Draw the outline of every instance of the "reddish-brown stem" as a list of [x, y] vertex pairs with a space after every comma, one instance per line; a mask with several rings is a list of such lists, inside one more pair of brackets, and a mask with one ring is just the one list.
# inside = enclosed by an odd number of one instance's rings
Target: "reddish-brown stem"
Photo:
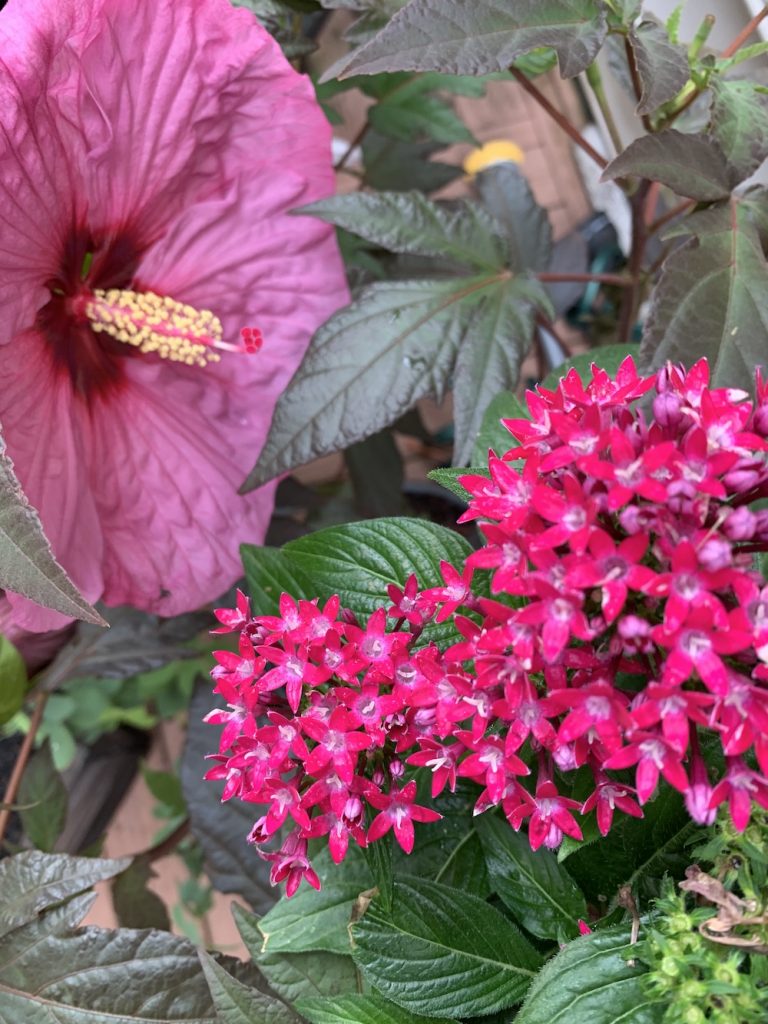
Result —
[[19, 787], [28, 761], [33, 749], [36, 735], [40, 726], [49, 694], [43, 690], [37, 697], [31, 718], [28, 730], [18, 754], [8, 783], [3, 798], [4, 809], [0, 811], [0, 845], [2, 844], [11, 814], [10, 806], [15, 803]]
[[596, 282], [623, 287], [629, 287], [632, 283], [630, 279], [622, 275], [606, 273], [573, 273], [543, 272], [536, 275], [539, 281], [546, 283], [582, 282], [587, 283]]
[[632, 249], [630, 254], [628, 267], [630, 286], [623, 298], [617, 332], [619, 343], [625, 344], [629, 342], [639, 304], [642, 285], [642, 267], [647, 237], [647, 229], [645, 221], [646, 200], [652, 183], [643, 179], [632, 199]]
[[172, 853], [188, 834], [190, 829], [190, 821], [186, 817], [173, 832], [160, 842], [139, 854], [134, 856], [145, 856], [148, 862], [152, 863]]
[[695, 206], [697, 201], [692, 199], [687, 199], [672, 208], [662, 215], [649, 226], [647, 234], [652, 235], [656, 233], [668, 223], [680, 216]]
[[[550, 320], [543, 316], [537, 316], [537, 323], [549, 332], [557, 344], [566, 360], [572, 358], [572, 353], [564, 341], [560, 336], [556, 327]], [[543, 351], [541, 354], [543, 359]]]
[[726, 59], [732, 57], [742, 46], [748, 39], [760, 24], [768, 15], [768, 5], [763, 7], [762, 11], [755, 15], [751, 20], [739, 33], [720, 55]]
[[523, 88], [537, 103], [580, 148], [603, 169], [608, 166], [608, 161], [588, 142], [562, 112], [557, 109], [524, 74], [514, 67], [509, 68], [513, 76]]
[[334, 166], [334, 171], [338, 173], [344, 168], [352, 153], [362, 142], [370, 127], [370, 123], [367, 119], [349, 143], [347, 148]]

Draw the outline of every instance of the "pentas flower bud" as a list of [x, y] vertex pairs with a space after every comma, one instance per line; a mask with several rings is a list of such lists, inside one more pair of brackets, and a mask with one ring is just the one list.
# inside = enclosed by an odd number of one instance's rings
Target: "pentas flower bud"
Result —
[[[643, 380], [628, 358], [613, 377], [595, 367], [586, 382], [572, 369], [555, 390], [528, 393], [530, 418], [504, 421], [519, 444], [506, 453], [489, 453], [489, 474], [459, 477], [471, 498], [462, 522], [478, 521], [484, 544], [461, 565], [440, 564], [442, 583], [424, 588], [414, 576], [390, 584], [380, 606], [364, 624], [334, 596], [323, 605], [282, 595], [277, 616], [253, 616], [247, 597], [238, 593], [236, 609], [217, 610], [218, 632], [240, 631], [238, 651], [216, 652], [215, 689], [229, 707], [213, 709], [206, 720], [224, 727], [208, 778], [223, 784], [222, 799], [240, 799], [264, 809], [247, 838], [261, 850], [286, 822], [293, 830], [272, 860], [272, 878], [293, 893], [302, 879], [320, 884], [307, 858], [307, 839], [325, 837], [335, 863], [347, 856], [350, 840], [362, 847], [392, 832], [406, 854], [438, 812], [416, 802], [416, 774], [427, 775], [433, 799], [462, 780], [477, 787], [474, 813], [499, 813], [517, 830], [526, 827], [531, 847], [556, 848], [565, 836], [581, 839], [580, 816], [595, 814], [599, 831], [606, 836], [619, 814], [638, 818], [660, 785], [679, 790], [694, 821], [707, 824], [720, 804], [727, 804], [736, 829], [748, 827], [754, 802], [768, 809], [768, 588], [753, 563], [754, 553], [768, 548], [768, 511], [749, 507], [768, 493], [768, 385], [759, 378], [757, 409], [742, 391], [710, 388], [705, 360], [687, 370], [671, 365]], [[459, 635], [445, 651], [423, 641], [424, 628], [435, 622], [453, 624]], [[655, 386], [654, 417], [648, 420], [631, 403]], [[573, 798], [575, 772], [593, 776], [592, 795]], [[494, 599], [473, 589], [475, 570], [488, 570]], [[716, 741], [728, 767], [715, 769], [702, 755]]]

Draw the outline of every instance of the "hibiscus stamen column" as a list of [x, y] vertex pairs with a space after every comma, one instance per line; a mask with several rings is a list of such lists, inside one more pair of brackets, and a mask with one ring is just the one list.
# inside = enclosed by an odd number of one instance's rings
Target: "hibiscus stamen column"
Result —
[[158, 355], [162, 358], [202, 367], [221, 358], [216, 349], [245, 353], [259, 350], [253, 339], [260, 333], [251, 327], [243, 332], [243, 342], [239, 345], [224, 342], [222, 324], [218, 317], [209, 310], [200, 310], [167, 296], [160, 296], [153, 292], [139, 292], [123, 289], [98, 290], [78, 296], [71, 303], [73, 315], [87, 318], [92, 330], [97, 333], [104, 332], [119, 341], [135, 347], [142, 353]]

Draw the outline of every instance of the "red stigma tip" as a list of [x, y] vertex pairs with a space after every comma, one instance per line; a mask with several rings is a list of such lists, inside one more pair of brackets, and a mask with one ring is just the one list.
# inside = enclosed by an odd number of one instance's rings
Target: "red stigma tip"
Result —
[[263, 336], [260, 330], [254, 327], [243, 327], [240, 332], [242, 340], [246, 353], [256, 353], [261, 349], [263, 342]]

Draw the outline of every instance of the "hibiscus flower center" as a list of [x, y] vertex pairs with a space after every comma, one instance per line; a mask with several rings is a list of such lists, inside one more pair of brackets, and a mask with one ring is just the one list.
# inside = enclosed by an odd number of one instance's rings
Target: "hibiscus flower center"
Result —
[[200, 367], [220, 359], [218, 350], [253, 352], [260, 347], [261, 338], [257, 329], [243, 329], [241, 344], [224, 342], [221, 321], [209, 310], [198, 310], [171, 297], [131, 290], [141, 255], [140, 246], [126, 234], [99, 241], [87, 231], [74, 231], [66, 242], [61, 253], [58, 273], [46, 283], [52, 297], [38, 313], [36, 327], [46, 339], [55, 369], [69, 376], [75, 393], [87, 400], [118, 389], [124, 383], [125, 356], [148, 355]]

